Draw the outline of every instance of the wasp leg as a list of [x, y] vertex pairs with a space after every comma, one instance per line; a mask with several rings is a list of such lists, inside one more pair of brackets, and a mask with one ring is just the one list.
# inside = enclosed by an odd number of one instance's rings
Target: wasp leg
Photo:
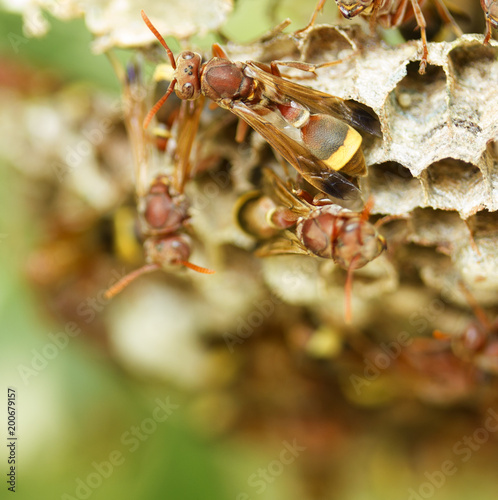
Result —
[[411, 0], [412, 5], [417, 23], [421, 33], [421, 38], [423, 47], [423, 51], [419, 68], [419, 74], [425, 74], [425, 69], [426, 71], [428, 53], [426, 31], [426, 22], [419, 4], [417, 0]]
[[237, 143], [242, 143], [245, 139], [247, 135], [247, 133], [250, 128], [250, 126], [245, 121], [240, 118], [239, 119], [237, 126], [235, 139]]
[[311, 28], [314, 24], [317, 16], [320, 11], [322, 11], [326, 0], [318, 0], [318, 1], [317, 5], [307, 26], [304, 28], [295, 32], [294, 35], [299, 35], [304, 32]]
[[407, 7], [410, 0], [402, 0], [399, 5], [393, 17], [391, 22], [391, 26], [395, 27], [398, 26], [403, 23], [403, 21], [405, 17]]
[[463, 33], [461, 29], [442, 0], [434, 0], [434, 4], [442, 20], [447, 24], [451, 25], [452, 28], [456, 36], [458, 37], [462, 36]]
[[[370, 29], [371, 34], [374, 34], [376, 25], [377, 19], [378, 10], [380, 6], [380, 1], [376, 0], [374, 2], [374, 3], [370, 17], [369, 27]], [[407, 2], [409, 0], [402, 0], [402, 4]], [[399, 7], [398, 10], [395, 15], [396, 16], [398, 15], [398, 11], [401, 9]], [[393, 24], [394, 26], [394, 21]]]
[[228, 56], [224, 50], [218, 43], [214, 43], [212, 46], [212, 53], [214, 57], [218, 57], [224, 59], [229, 59]]
[[[346, 57], [338, 60], [319, 64], [318, 65], [307, 63], [295, 61], [273, 61], [270, 63], [271, 69], [271, 73], [276, 76], [282, 76], [277, 66], [283, 66], [292, 68], [300, 70], [306, 72], [311, 73], [310, 78], [317, 78], [316, 70], [326, 67], [337, 65], [347, 60], [355, 54]], [[285, 78], [291, 79], [294, 77], [285, 75]], [[298, 78], [303, 80], [303, 77]]]

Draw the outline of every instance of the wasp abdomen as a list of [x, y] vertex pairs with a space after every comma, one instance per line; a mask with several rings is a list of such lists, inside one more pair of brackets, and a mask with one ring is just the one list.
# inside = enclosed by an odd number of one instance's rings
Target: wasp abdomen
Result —
[[301, 134], [304, 142], [313, 155], [324, 162], [332, 169], [338, 171], [347, 166], [346, 173], [353, 176], [358, 176], [366, 174], [366, 168], [363, 154], [360, 147], [362, 142], [362, 137], [358, 132], [344, 122], [328, 115], [318, 114], [311, 115], [308, 121], [301, 129]]
[[174, 202], [168, 191], [167, 185], [157, 184], [152, 186], [150, 193], [146, 198], [145, 204], [144, 217], [147, 224], [154, 230], [160, 230], [164, 232], [173, 232], [180, 228], [186, 217], [186, 212], [180, 204]]

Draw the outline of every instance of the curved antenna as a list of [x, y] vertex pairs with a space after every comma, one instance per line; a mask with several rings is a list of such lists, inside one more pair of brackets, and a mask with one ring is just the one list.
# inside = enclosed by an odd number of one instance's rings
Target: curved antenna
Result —
[[178, 263], [194, 271], [205, 274], [214, 274], [215, 272], [216, 271], [212, 270], [199, 266], [198, 266], [187, 261], [182, 261], [181, 259]]
[[144, 121], [143, 126], [145, 130], [147, 128], [151, 120], [162, 106], [169, 96], [173, 91], [177, 80], [173, 79], [170, 84], [165, 94], [161, 97], [151, 109], [148, 113]]
[[148, 27], [158, 40], [167, 52], [170, 62], [174, 70], [176, 70], [176, 62], [174, 56], [172, 52], [166, 43], [164, 39], [157, 30], [152, 23], [143, 10], [141, 10], [141, 14], [144, 21]]
[[[158, 31], [154, 26], [148, 17], [142, 9], [141, 14], [144, 21], [148, 27], [158, 40], [165, 49], [171, 64], [174, 70], [176, 70], [176, 62], [173, 54], [169, 47], [166, 43], [164, 39]], [[171, 82], [165, 94], [161, 98], [153, 107], [149, 112], [146, 117], [143, 126], [146, 130], [150, 122], [153, 117], [161, 107], [173, 91], [177, 80], [174, 78]]]
[[133, 281], [142, 275], [160, 269], [160, 266], [157, 264], [146, 264], [140, 268], [128, 274], [121, 279], [116, 283], [107, 289], [103, 297], [108, 300], [112, 298], [122, 291], [125, 288]]

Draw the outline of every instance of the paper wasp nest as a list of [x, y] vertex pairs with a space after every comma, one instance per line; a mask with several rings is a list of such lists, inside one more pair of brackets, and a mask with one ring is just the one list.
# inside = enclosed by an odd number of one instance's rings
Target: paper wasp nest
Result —
[[340, 64], [317, 70], [317, 78], [311, 79], [300, 72], [293, 72], [294, 81], [343, 98], [356, 100], [370, 106], [380, 118], [383, 140], [366, 140], [364, 149], [368, 166], [368, 176], [360, 182], [366, 197], [372, 195], [375, 201], [374, 214], [408, 215], [404, 229], [402, 223], [396, 224], [399, 236], [403, 232], [405, 240], [419, 247], [430, 247], [449, 256], [452, 262], [444, 279], [439, 268], [439, 279], [430, 279], [430, 259], [425, 263], [411, 262], [420, 267], [421, 275], [428, 285], [439, 290], [460, 276], [468, 285], [483, 292], [480, 298], [495, 305], [498, 299], [498, 256], [495, 250], [498, 222], [494, 213], [498, 208], [497, 181], [498, 156], [496, 141], [498, 134], [498, 95], [495, 90], [498, 79], [498, 44], [492, 41], [490, 46], [483, 46], [481, 35], [465, 35], [456, 41], [429, 44], [429, 67], [426, 75], [418, 75], [419, 42], [409, 42], [394, 48], [378, 44], [358, 27], [318, 26], [296, 37], [282, 35], [255, 46], [249, 54], [246, 48], [230, 47], [231, 56], [236, 60], [300, 59], [317, 64], [342, 59]]

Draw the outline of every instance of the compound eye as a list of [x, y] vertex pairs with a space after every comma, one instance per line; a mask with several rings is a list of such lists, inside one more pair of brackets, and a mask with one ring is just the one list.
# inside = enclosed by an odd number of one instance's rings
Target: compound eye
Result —
[[194, 90], [194, 88], [192, 84], [190, 83], [185, 83], [182, 87], [182, 98], [185, 99], [189, 99], [193, 96]]

